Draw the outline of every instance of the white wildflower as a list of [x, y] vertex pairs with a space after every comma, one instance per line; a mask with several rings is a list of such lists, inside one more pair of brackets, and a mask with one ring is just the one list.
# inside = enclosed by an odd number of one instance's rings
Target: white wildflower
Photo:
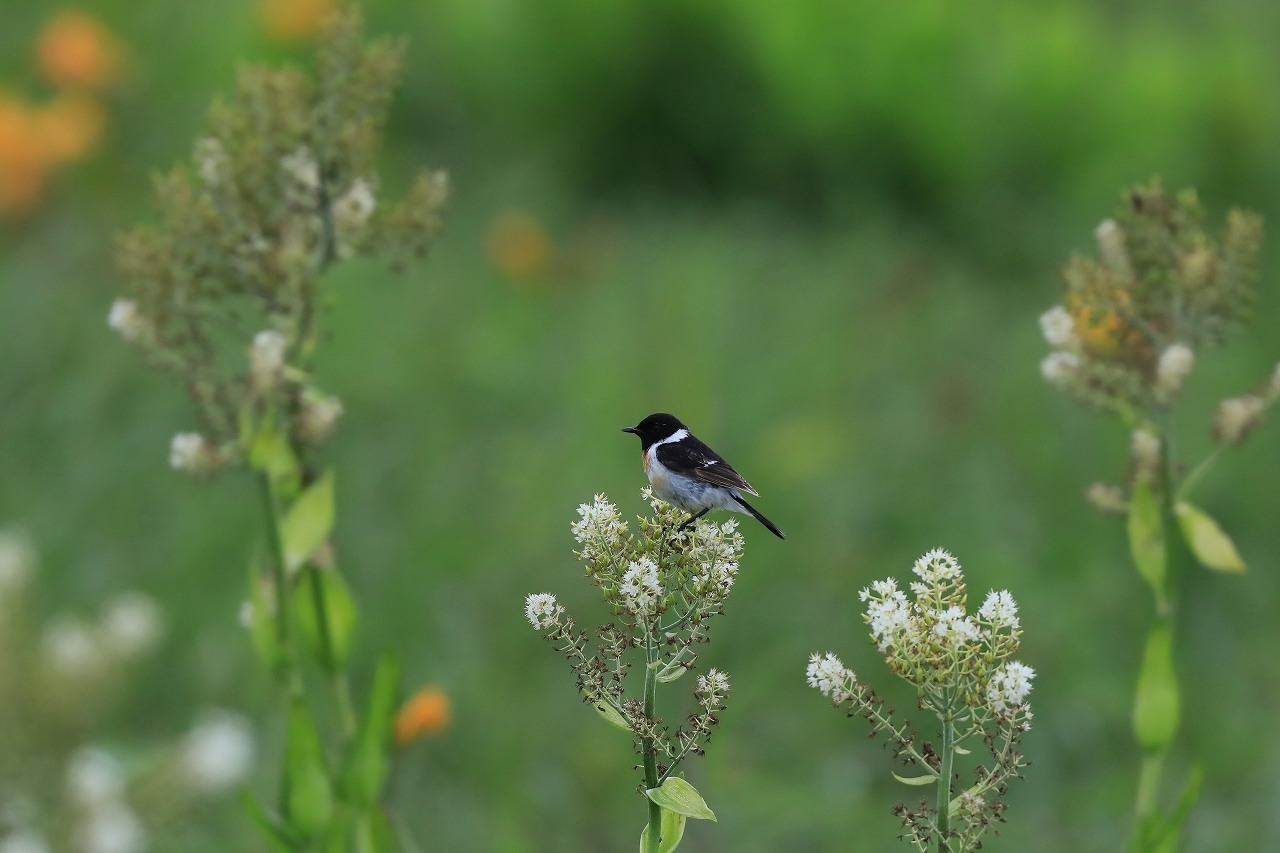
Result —
[[705, 694], [726, 694], [729, 690], [729, 680], [726, 674], [716, 669], [712, 668], [704, 675], [697, 676], [697, 691]]
[[1131, 438], [1131, 455], [1138, 468], [1142, 471], [1148, 472], [1155, 471], [1159, 465], [1159, 458], [1161, 447], [1161, 439], [1154, 431], [1147, 427], [1139, 427], [1133, 431]]
[[1099, 249], [1099, 253], [1104, 266], [1111, 270], [1125, 275], [1129, 274], [1131, 269], [1123, 231], [1115, 220], [1107, 219], [1098, 225], [1094, 233]]
[[248, 720], [241, 715], [223, 711], [213, 711], [206, 714], [184, 737], [181, 754], [181, 765], [188, 780], [198, 790], [211, 793], [227, 789], [243, 781], [249, 774], [252, 767], [255, 751], [253, 732]]
[[60, 617], [52, 622], [45, 630], [42, 640], [44, 652], [52, 666], [61, 673], [70, 676], [79, 676], [91, 672], [102, 662], [100, 646], [87, 625], [74, 617]]
[[662, 594], [657, 564], [647, 556], [643, 556], [637, 560], [631, 561], [628, 568], [623, 575], [617, 591], [621, 598], [623, 606], [631, 613], [637, 615], [649, 615], [653, 613]]
[[1056, 351], [1049, 354], [1041, 363], [1041, 372], [1044, 379], [1056, 387], [1062, 388], [1070, 384], [1081, 364], [1079, 357], [1073, 353], [1064, 351]]
[[89, 807], [97, 807], [117, 801], [123, 796], [125, 785], [124, 775], [118, 761], [108, 752], [98, 747], [86, 746], [79, 749], [71, 756], [67, 768], [67, 786], [71, 799], [78, 804]]
[[871, 633], [882, 652], [891, 646], [902, 647], [914, 632], [915, 628], [910, 605], [904, 593], [896, 589], [883, 598], [873, 598], [868, 602], [865, 619], [869, 626]]
[[548, 593], [529, 594], [526, 599], [525, 614], [527, 619], [536, 630], [546, 630], [557, 624], [560, 616], [564, 610], [563, 606], [559, 605], [555, 596]]
[[1020, 623], [1017, 615], [1017, 606], [1016, 602], [1007, 590], [993, 591], [989, 592], [979, 610], [979, 618], [997, 627], [1007, 627], [1014, 631], [1018, 630]]
[[138, 817], [121, 801], [88, 812], [80, 834], [80, 850], [84, 853], [139, 853], [146, 848], [148, 842], [145, 829]]
[[1035, 675], [1035, 670], [1015, 660], [1005, 664], [995, 672], [988, 684], [987, 697], [997, 712], [1004, 712], [1022, 705], [1027, 695], [1032, 689], [1031, 682]]
[[1177, 395], [1181, 389], [1186, 376], [1190, 373], [1195, 361], [1194, 351], [1183, 343], [1174, 343], [1165, 348], [1158, 360], [1154, 390], [1158, 401], [1167, 402]]
[[169, 464], [173, 469], [193, 474], [200, 474], [210, 472], [216, 463], [216, 451], [201, 434], [192, 432], [174, 434], [170, 446]]
[[123, 298], [116, 298], [110, 308], [107, 321], [109, 328], [117, 332], [125, 340], [131, 343], [138, 343], [149, 336], [151, 329], [150, 321], [142, 314], [136, 301], [131, 299]]
[[224, 182], [229, 175], [230, 165], [227, 152], [221, 141], [213, 137], [203, 137], [196, 141], [193, 155], [199, 174], [207, 187], [213, 188]]
[[961, 574], [960, 566], [954, 557], [948, 552], [942, 549], [932, 549], [914, 563], [913, 571], [927, 584], [936, 586], [942, 582], [959, 578]]
[[302, 394], [299, 421], [299, 431], [302, 438], [313, 446], [323, 444], [334, 432], [338, 420], [344, 412], [343, 404], [338, 397], [324, 394], [312, 388], [308, 388]]
[[1231, 445], [1240, 443], [1252, 428], [1258, 424], [1265, 409], [1265, 402], [1260, 398], [1252, 394], [1239, 397], [1225, 399], [1220, 404], [1213, 423], [1213, 433], [1220, 442]]
[[1096, 482], [1089, 486], [1086, 492], [1086, 498], [1093, 506], [1101, 511], [1108, 512], [1126, 513], [1128, 509], [1128, 504], [1123, 491], [1119, 486]]
[[251, 384], [258, 393], [268, 393], [278, 385], [283, 372], [287, 342], [284, 336], [276, 330], [266, 330], [256, 333], [249, 351], [249, 371]]
[[319, 189], [320, 183], [319, 167], [314, 157], [309, 149], [304, 146], [296, 149], [281, 159], [281, 167], [291, 180], [304, 190], [315, 191]]
[[1065, 348], [1071, 343], [1074, 337], [1074, 322], [1072, 316], [1061, 306], [1054, 306], [1040, 316], [1039, 321], [1043, 335], [1047, 343], [1055, 349]]
[[844, 666], [840, 659], [831, 653], [813, 653], [810, 658], [806, 671], [806, 682], [838, 705], [853, 697], [852, 685], [856, 684], [856, 675]]
[[980, 635], [978, 628], [970, 617], [959, 606], [951, 606], [947, 610], [933, 613], [935, 620], [932, 631], [949, 646], [953, 648], [959, 648], [978, 639]]
[[337, 240], [339, 254], [345, 258], [353, 253], [353, 244], [363, 233], [376, 207], [376, 199], [370, 183], [362, 178], [357, 178], [347, 190], [332, 203], [332, 213]]
[[131, 592], [119, 595], [106, 605], [101, 620], [102, 638], [107, 648], [115, 654], [125, 657], [131, 657], [152, 647], [162, 634], [163, 618], [159, 607], [153, 599], [141, 593]]
[[626, 524], [621, 520], [617, 506], [608, 501], [604, 495], [595, 495], [592, 504], [581, 504], [578, 509], [580, 520], [571, 524], [571, 531], [576, 541], [582, 546], [581, 555], [583, 560], [591, 560], [601, 557], [608, 557], [610, 553], [616, 551], [626, 530]]

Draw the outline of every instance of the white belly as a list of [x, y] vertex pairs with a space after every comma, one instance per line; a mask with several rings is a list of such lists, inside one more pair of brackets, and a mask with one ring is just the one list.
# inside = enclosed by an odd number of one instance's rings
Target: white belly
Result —
[[708, 509], [720, 509], [747, 514], [745, 510], [732, 499], [736, 491], [706, 483], [690, 477], [675, 475], [656, 459], [655, 448], [651, 447], [644, 455], [644, 468], [654, 494], [664, 501], [692, 514]]

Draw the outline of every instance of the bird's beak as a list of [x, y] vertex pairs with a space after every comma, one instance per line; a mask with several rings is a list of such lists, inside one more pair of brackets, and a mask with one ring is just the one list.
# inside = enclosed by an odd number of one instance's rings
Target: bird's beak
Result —
[[621, 431], [634, 434], [638, 432], [636, 427], [624, 427]]

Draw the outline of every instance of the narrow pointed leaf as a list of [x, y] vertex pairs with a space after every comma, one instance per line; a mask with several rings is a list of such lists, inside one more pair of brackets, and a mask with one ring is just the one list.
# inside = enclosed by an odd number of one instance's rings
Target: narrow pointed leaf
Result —
[[318, 480], [302, 492], [289, 508], [280, 527], [287, 567], [292, 571], [309, 558], [316, 549], [328, 539], [334, 523], [334, 481], [332, 471], [328, 471]]
[[366, 713], [345, 772], [344, 788], [349, 798], [360, 807], [370, 808], [376, 803], [387, 776], [393, 719], [396, 709], [399, 686], [399, 668], [396, 658], [388, 653], [380, 658], [375, 672]]
[[299, 842], [291, 836], [286, 827], [282, 825], [278, 818], [269, 814], [247, 789], [240, 793], [240, 800], [253, 825], [260, 831], [273, 853], [293, 853], [299, 846]]
[[616, 708], [604, 701], [600, 701], [592, 704], [592, 706], [600, 715], [604, 719], [612, 725], [630, 734], [631, 728], [627, 721]]
[[692, 785], [682, 778], [673, 776], [668, 778], [657, 788], [645, 790], [646, 796], [664, 809], [692, 818], [716, 821], [715, 815]]
[[1211, 516], [1188, 502], [1179, 502], [1175, 507], [1176, 516], [1188, 547], [1203, 566], [1214, 571], [1236, 573], [1244, 572], [1246, 567], [1231, 538]]
[[1128, 536], [1133, 560], [1139, 573], [1155, 592], [1158, 598], [1163, 598], [1166, 573], [1167, 559], [1160, 505], [1149, 484], [1142, 479], [1134, 483], [1128, 520]]
[[331, 784], [327, 773], [317, 727], [303, 700], [299, 698], [293, 701], [289, 716], [285, 763], [285, 810], [290, 827], [305, 838], [315, 837], [328, 825], [333, 809], [333, 796]]
[[1162, 620], [1152, 627], [1147, 640], [1141, 669], [1138, 678], [1133, 715], [1134, 732], [1139, 743], [1148, 753], [1162, 752], [1172, 742], [1180, 722], [1180, 701], [1172, 651], [1172, 632], [1168, 621]]
[[[355, 634], [356, 606], [349, 589], [340, 573], [335, 569], [304, 568], [304, 580], [294, 587], [294, 607], [300, 636], [321, 666], [331, 673], [344, 670], [349, 660]], [[325, 626], [329, 639], [329, 647], [325, 645], [319, 619], [322, 610], [325, 621]]]
[[680, 678], [688, 671], [686, 667], [682, 665], [675, 665], [673, 666], [665, 666], [656, 674], [656, 680], [661, 683], [667, 683], [672, 682]]
[[904, 784], [912, 786], [921, 786], [936, 783], [938, 777], [934, 775], [924, 775], [912, 777], [904, 777], [892, 772], [893, 777], [898, 781]]

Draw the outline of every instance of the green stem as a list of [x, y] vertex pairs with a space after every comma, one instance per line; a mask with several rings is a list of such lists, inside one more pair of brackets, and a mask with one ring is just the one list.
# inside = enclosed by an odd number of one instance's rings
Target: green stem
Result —
[[287, 572], [281, 528], [279, 503], [270, 474], [264, 471], [259, 476], [265, 506], [269, 542], [271, 553], [269, 561], [275, 596], [275, 623], [277, 639], [282, 652], [276, 675], [288, 688], [289, 695], [298, 695], [301, 691], [300, 675], [297, 669], [292, 637], [292, 618], [290, 586]]
[[313, 566], [308, 569], [308, 577], [311, 594], [311, 601], [320, 638], [323, 667], [328, 674], [330, 687], [334, 695], [344, 738], [347, 742], [356, 736], [357, 720], [346, 675], [337, 665], [337, 658], [333, 643], [323, 585], [319, 569]]
[[[643, 708], [647, 726], [655, 717], [656, 705], [658, 651], [652, 631], [646, 631], [646, 662], [643, 701]], [[661, 806], [647, 798], [648, 808], [648, 819], [645, 837], [645, 853], [658, 853], [661, 830]], [[658, 777], [656, 747], [655, 741], [652, 736], [642, 738], [642, 752], [646, 789], [658, 788]]]
[[1165, 752], [1144, 754], [1140, 771], [1135, 812], [1138, 824], [1137, 831], [1140, 835], [1144, 821], [1159, 810], [1159, 793]]
[[1192, 488], [1217, 461], [1225, 450], [1225, 445], [1219, 444], [1189, 472], [1177, 489], [1175, 498], [1182, 501], [1190, 492]]
[[936, 808], [938, 812], [937, 824], [938, 834], [938, 853], [948, 853], [951, 848], [948, 840], [950, 833], [950, 812], [951, 790], [956, 740], [954, 723], [950, 707], [948, 707], [943, 717], [942, 761], [938, 783]]

